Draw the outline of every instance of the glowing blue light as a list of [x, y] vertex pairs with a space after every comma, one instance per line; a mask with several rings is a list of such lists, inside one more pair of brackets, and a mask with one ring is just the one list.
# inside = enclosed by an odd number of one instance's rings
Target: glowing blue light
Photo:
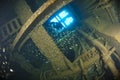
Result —
[[55, 18], [54, 17], [51, 21], [50, 19], [50, 22], [57, 22], [59, 21]]
[[56, 15], [57, 20], [61, 21], [59, 20], [62, 20], [57, 16]]
[[[72, 16], [67, 10], [63, 10], [63, 11], [59, 13], [54, 16], [53, 17], [50, 21], [51, 22], [57, 22], [57, 23], [62, 25], [62, 28], [60, 29], [55, 30], [55, 31], [60, 32], [61, 32], [66, 28], [70, 26], [73, 22], [74, 20]], [[52, 26], [52, 25], [51, 24], [51, 26]], [[57, 26], [57, 25], [56, 24], [56, 26]]]
[[73, 22], [73, 18], [72, 17], [68, 17], [67, 19], [66, 17], [65, 23], [67, 26], [71, 24]]
[[62, 21], [61, 23], [63, 26], [64, 28], [66, 26]]
[[60, 18], [63, 18], [67, 16], [68, 14], [69, 13], [65, 11], [61, 11], [63, 12], [59, 13]]

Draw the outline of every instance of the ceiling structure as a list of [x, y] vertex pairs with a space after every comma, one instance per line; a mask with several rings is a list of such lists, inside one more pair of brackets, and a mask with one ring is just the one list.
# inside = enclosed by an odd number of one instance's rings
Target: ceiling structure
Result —
[[[119, 1], [115, 0], [61, 0], [34, 0], [36, 1], [30, 0], [17, 0], [19, 1], [12, 0], [11, 3], [7, 3], [7, 0], [2, 7], [3, 13], [0, 13], [2, 21], [4, 17], [6, 19], [0, 23], [1, 33], [0, 38], [1, 36], [0, 45], [3, 53], [5, 52], [4, 49], [6, 49], [7, 57], [9, 58], [9, 62], [15, 66], [15, 73], [19, 76], [18, 78], [13, 75], [13, 77], [10, 76], [6, 78], [6, 73], [3, 78], [14, 80], [20, 80], [20, 77], [23, 74], [19, 74], [19, 70], [16, 69], [18, 68], [24, 71], [21, 72], [25, 72], [26, 77], [23, 79], [34, 80], [90, 80], [119, 80], [120, 78], [120, 50], [120, 38], [119, 34], [120, 30], [119, 23], [120, 23], [119, 14], [119, 10], [120, 6], [118, 5]], [[7, 11], [6, 8], [11, 8]], [[2, 53], [1, 56], [5, 56]], [[3, 61], [1, 65], [4, 65]], [[5, 7], [3, 6], [8, 5]], [[9, 14], [5, 13], [8, 12]], [[2, 71], [3, 67], [1, 70]]]

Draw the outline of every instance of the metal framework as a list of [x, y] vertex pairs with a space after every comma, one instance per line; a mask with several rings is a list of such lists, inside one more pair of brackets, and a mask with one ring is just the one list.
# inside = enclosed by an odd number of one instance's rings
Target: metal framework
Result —
[[[87, 70], [89, 66], [96, 63], [96, 61], [98, 61], [102, 56], [102, 59], [104, 62], [109, 68], [113, 74], [114, 77], [118, 78], [120, 75], [120, 74], [117, 69], [114, 63], [114, 62], [111, 57], [111, 54], [114, 53], [115, 49], [116, 48], [112, 48], [111, 50], [106, 49], [106, 47], [101, 43], [97, 40], [90, 36], [86, 33], [80, 30], [78, 30], [78, 34], [79, 33], [84, 36], [84, 38], [90, 41], [90, 43], [95, 47], [86, 52], [82, 55], [78, 56], [78, 57], [74, 62], [70, 62], [63, 54], [62, 52], [57, 46], [53, 40], [46, 31], [43, 26], [43, 23], [53, 14], [58, 10], [72, 1], [72, 0], [49, 0], [41, 6], [27, 21], [22, 27], [18, 34], [17, 35], [11, 46], [12, 46], [13, 52], [16, 49], [20, 48], [18, 47], [25, 37], [29, 36], [33, 41], [42, 53], [43, 55], [47, 57], [48, 60], [50, 60], [54, 70], [55, 70], [53, 77], [53, 78], [57, 78], [70, 76], [82, 71], [85, 78], [86, 76]], [[88, 60], [88, 61], [86, 60], [87, 58]], [[100, 52], [97, 51], [99, 50]]]

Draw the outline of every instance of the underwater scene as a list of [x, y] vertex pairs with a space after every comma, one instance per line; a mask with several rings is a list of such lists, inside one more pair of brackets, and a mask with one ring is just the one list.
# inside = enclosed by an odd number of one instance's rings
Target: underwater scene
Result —
[[0, 80], [120, 80], [120, 0], [1, 0], [0, 5]]

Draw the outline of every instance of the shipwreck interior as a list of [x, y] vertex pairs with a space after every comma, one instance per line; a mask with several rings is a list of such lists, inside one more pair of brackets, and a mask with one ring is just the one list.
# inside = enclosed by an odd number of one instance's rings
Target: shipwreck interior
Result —
[[0, 3], [0, 80], [120, 80], [120, 0], [1, 0]]

